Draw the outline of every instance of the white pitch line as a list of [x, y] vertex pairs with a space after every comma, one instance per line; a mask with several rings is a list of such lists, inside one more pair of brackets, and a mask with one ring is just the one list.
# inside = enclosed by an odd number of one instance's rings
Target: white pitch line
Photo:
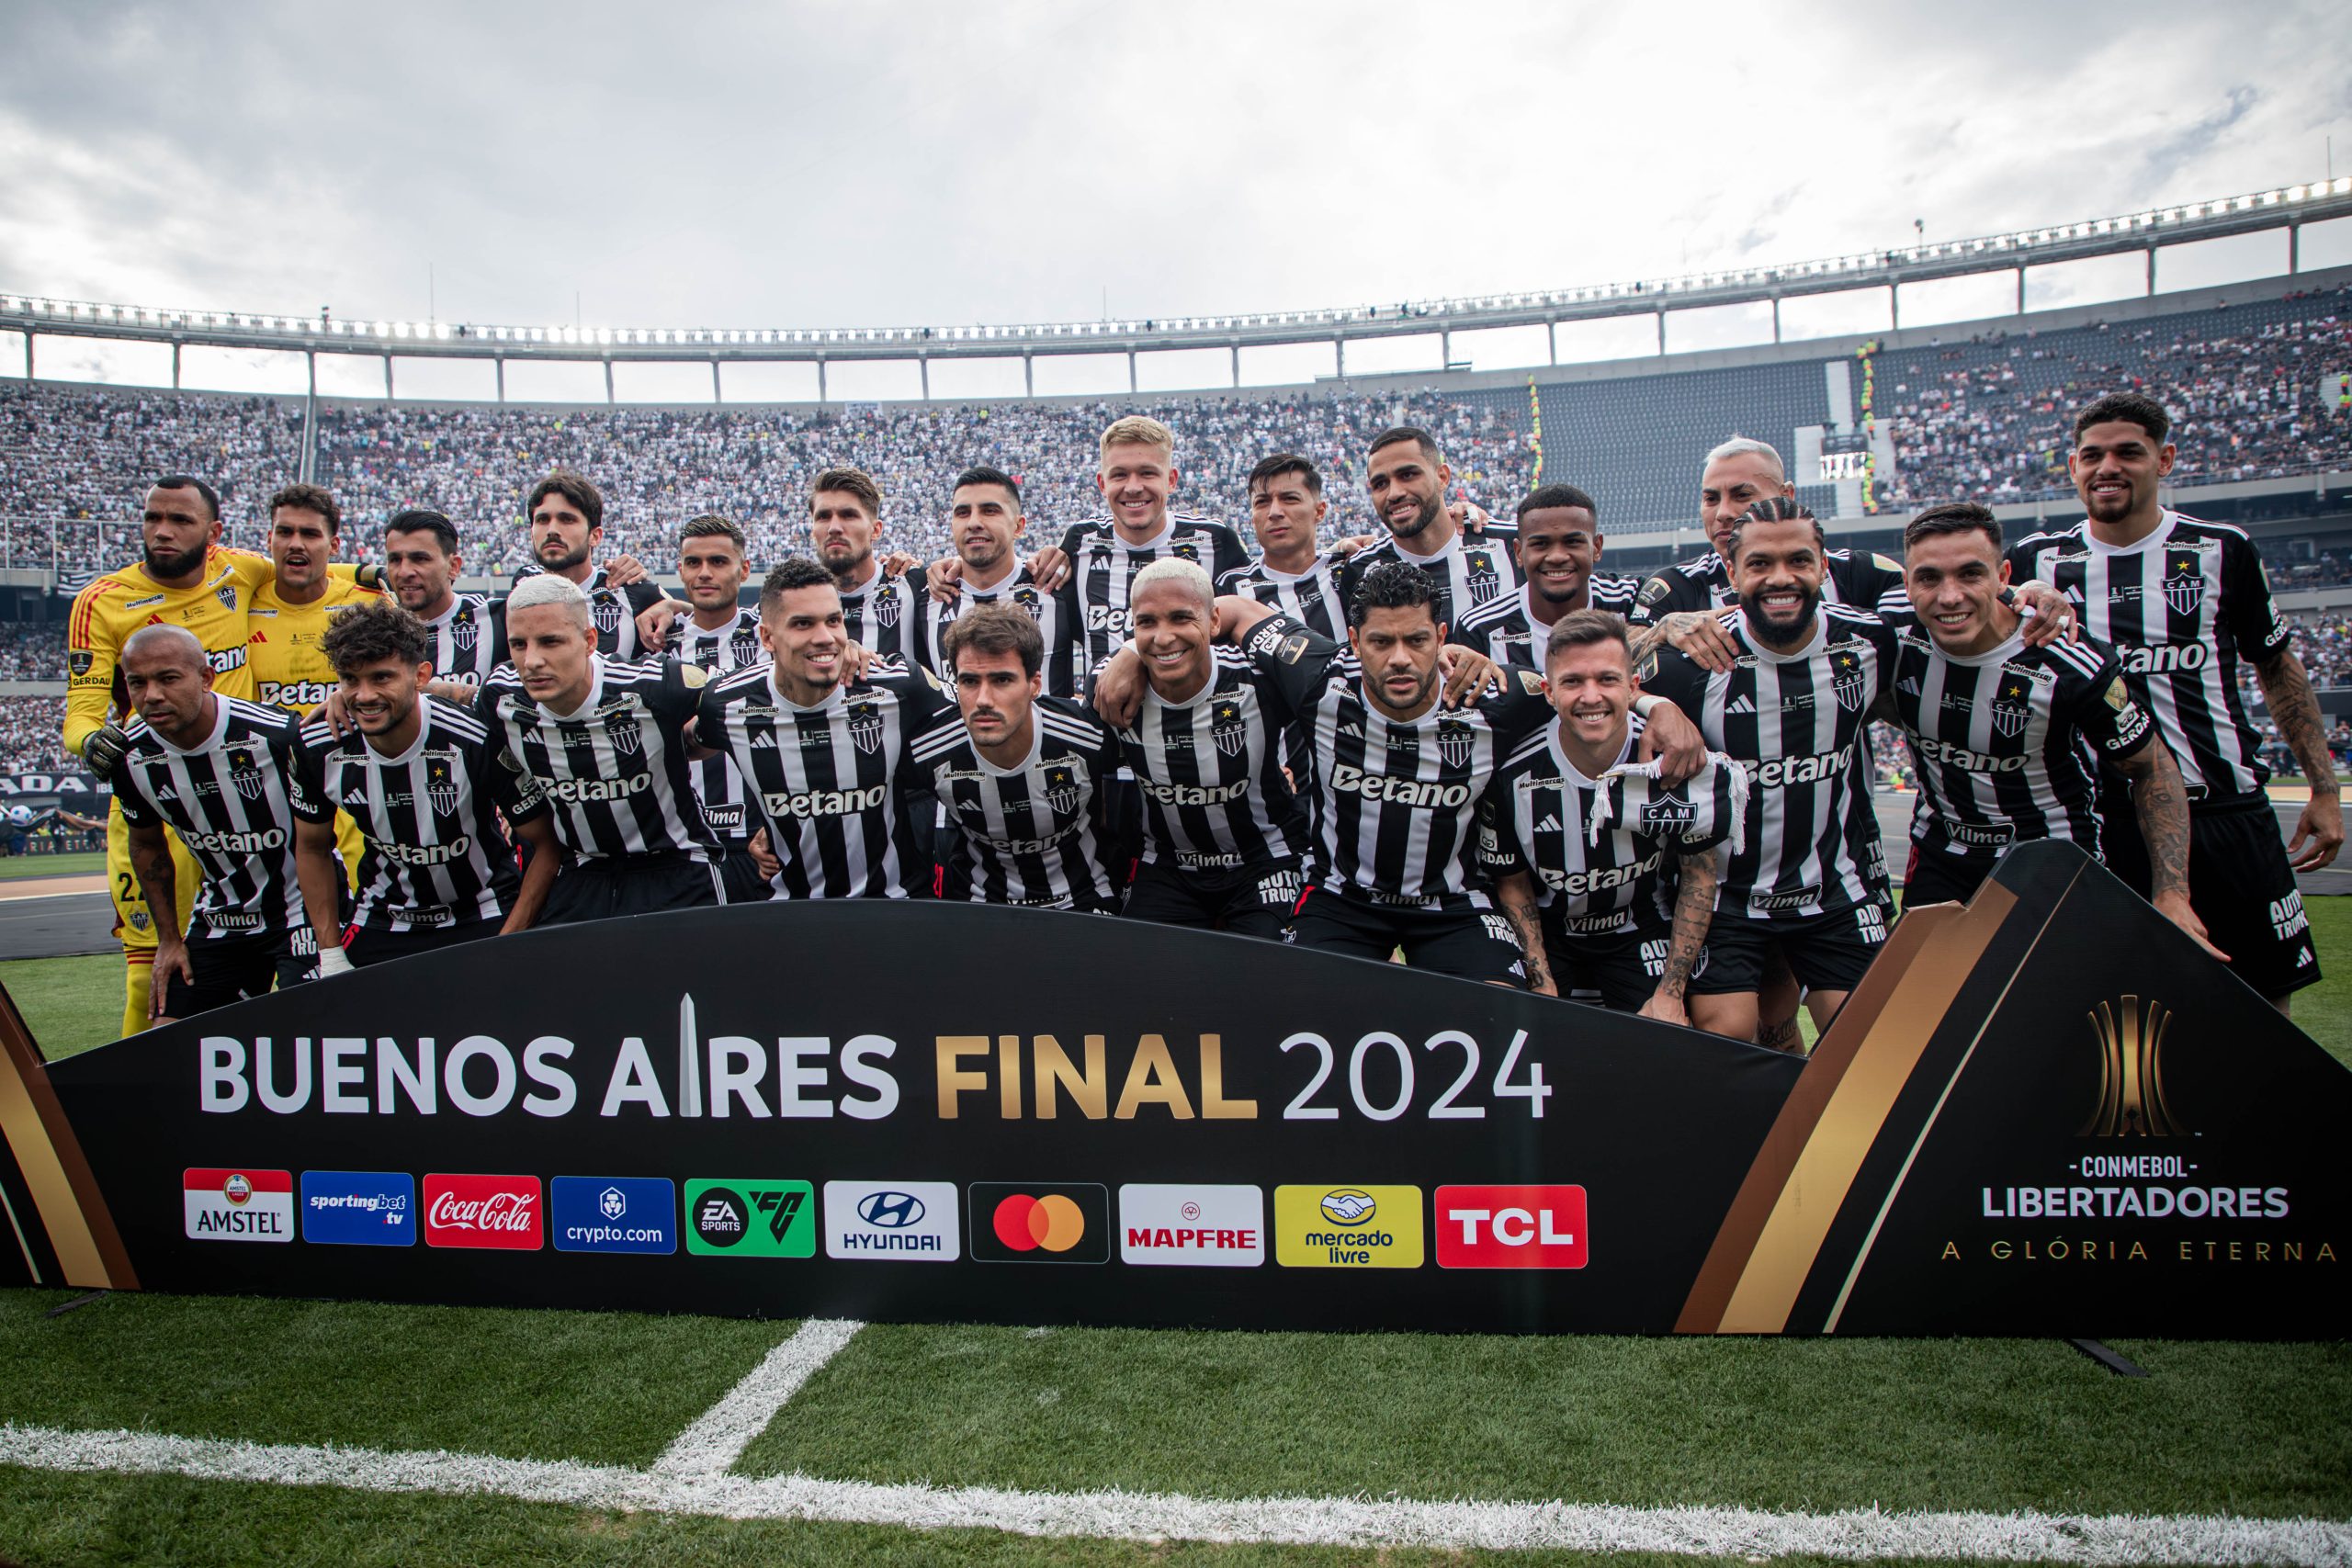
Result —
[[2342, 1521], [2180, 1516], [1845, 1512], [1824, 1514], [1703, 1507], [1648, 1508], [1551, 1503], [1447, 1502], [1304, 1497], [1223, 1500], [1114, 1491], [1067, 1494], [713, 1474], [695, 1475], [430, 1451], [401, 1452], [187, 1438], [126, 1431], [72, 1431], [0, 1423], [0, 1464], [67, 1472], [129, 1472], [394, 1493], [486, 1495], [612, 1510], [887, 1525], [922, 1529], [981, 1528], [1033, 1536], [1319, 1545], [1638, 1551], [1699, 1555], [1961, 1558], [2086, 1563], [2290, 1564], [2333, 1568], [2352, 1564], [2352, 1525]]
[[863, 1325], [850, 1320], [808, 1319], [791, 1337], [773, 1348], [727, 1395], [687, 1427], [652, 1467], [655, 1473], [674, 1476], [718, 1475], [729, 1470], [781, 1408], [820, 1369], [850, 1342]]

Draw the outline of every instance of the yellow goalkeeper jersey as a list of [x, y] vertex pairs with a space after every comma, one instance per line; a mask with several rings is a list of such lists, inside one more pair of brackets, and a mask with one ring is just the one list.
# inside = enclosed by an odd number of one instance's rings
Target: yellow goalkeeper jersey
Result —
[[290, 605], [280, 597], [274, 581], [256, 590], [248, 610], [247, 661], [259, 702], [308, 717], [335, 688], [336, 677], [322, 650], [322, 639], [335, 612], [351, 604], [381, 598], [379, 592], [331, 577], [325, 592], [314, 603]]

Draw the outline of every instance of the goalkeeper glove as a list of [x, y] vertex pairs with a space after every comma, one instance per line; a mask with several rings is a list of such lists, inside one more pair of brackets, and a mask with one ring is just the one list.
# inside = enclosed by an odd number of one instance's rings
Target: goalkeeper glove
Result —
[[128, 739], [126, 732], [119, 726], [109, 723], [99, 728], [85, 739], [81, 752], [82, 761], [96, 774], [102, 778], [109, 778], [127, 751]]

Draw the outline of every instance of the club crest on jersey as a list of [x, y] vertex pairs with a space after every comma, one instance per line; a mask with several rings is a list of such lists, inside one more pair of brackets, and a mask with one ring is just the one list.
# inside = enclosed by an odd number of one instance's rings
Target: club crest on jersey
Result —
[[607, 595], [599, 597], [593, 607], [593, 616], [601, 635], [609, 636], [616, 632], [621, 617], [621, 605], [616, 598]]
[[1042, 622], [1043, 616], [1042, 598], [1038, 590], [1032, 586], [1023, 586], [1013, 591], [1011, 596], [1015, 604], [1029, 615], [1033, 620]]
[[2003, 676], [1990, 707], [1992, 724], [1997, 733], [2007, 739], [2014, 739], [2022, 733], [2030, 721], [2033, 689], [2030, 681], [2020, 672]]
[[471, 652], [479, 639], [479, 630], [469, 610], [461, 609], [452, 621], [450, 630], [452, 643], [460, 652]]
[[232, 750], [223, 754], [230, 772], [230, 783], [241, 796], [249, 801], [258, 800], [263, 793], [265, 782], [258, 769], [253, 752], [243, 750]]
[[1465, 585], [1474, 604], [1482, 604], [1499, 594], [1501, 588], [1501, 579], [1490, 553], [1476, 551], [1465, 554], [1466, 575]]
[[1447, 765], [1457, 768], [1468, 766], [1475, 748], [1475, 734], [1470, 726], [1458, 720], [1446, 719], [1440, 722], [1437, 733], [1437, 745], [1441, 758]]
[[232, 612], [238, 609], [238, 596], [236, 588], [233, 583], [222, 583], [216, 591], [216, 596], [225, 608]]
[[437, 814], [447, 816], [454, 814], [458, 805], [458, 788], [447, 762], [435, 762], [430, 767], [425, 793], [430, 803]]
[[607, 723], [607, 734], [616, 753], [622, 756], [636, 756], [639, 751], [641, 741], [639, 729], [635, 723], [625, 719], [617, 719]]
[[899, 621], [901, 608], [899, 595], [886, 588], [874, 598], [873, 608], [876, 624], [883, 627], [895, 627]]
[[1243, 750], [1247, 738], [1247, 726], [1238, 702], [1224, 698], [1216, 704], [1212, 714], [1212, 739], [1218, 752], [1228, 757], [1238, 755]]
[[1059, 816], [1074, 815], [1080, 807], [1080, 788], [1072, 770], [1066, 766], [1055, 766], [1047, 769], [1045, 775], [1045, 797], [1050, 808]]
[[1176, 543], [1170, 548], [1170, 554], [1197, 565], [1199, 561], [1200, 553], [1198, 544], [1188, 540]]
[[1830, 656], [1834, 693], [1840, 706], [1849, 711], [1859, 711], [1863, 705], [1866, 694], [1867, 680], [1861, 659], [1853, 649], [1838, 649]]
[[1695, 825], [1698, 809], [1680, 787], [1659, 790], [1644, 807], [1641, 820], [1644, 831], [1654, 833], [1686, 829]]
[[2196, 551], [2167, 551], [2162, 593], [2167, 605], [2176, 615], [2186, 616], [2195, 614], [2201, 604], [2205, 590], [2205, 579], [2201, 558]]
[[870, 755], [877, 752], [882, 742], [884, 725], [879, 710], [872, 703], [859, 703], [851, 706], [848, 713], [848, 730], [854, 744], [860, 752]]

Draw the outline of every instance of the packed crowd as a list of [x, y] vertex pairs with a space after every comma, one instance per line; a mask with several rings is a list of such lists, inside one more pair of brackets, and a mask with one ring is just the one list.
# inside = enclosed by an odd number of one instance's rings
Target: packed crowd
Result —
[[69, 768], [81, 772], [79, 761], [69, 764], [62, 744], [65, 700], [62, 696], [0, 696], [0, 771], [61, 771]]
[[1995, 503], [2073, 497], [2066, 472], [2064, 412], [2098, 389], [2162, 387], [2175, 419], [2176, 483], [2212, 483], [2298, 474], [2352, 466], [2352, 405], [2327, 392], [2329, 378], [2352, 371], [2352, 290], [2329, 299], [2324, 309], [2244, 332], [2199, 334], [2175, 319], [2146, 325], [2126, 323], [2040, 338], [2034, 334], [1940, 350], [1929, 373], [1883, 371], [1878, 394], [1880, 415], [1893, 424], [1895, 472], [1880, 485], [1882, 503], [1899, 510], [1962, 497]]
[[[780, 410], [500, 410], [351, 405], [324, 412], [320, 428], [319, 480], [341, 496], [347, 514], [370, 518], [411, 504], [437, 508], [494, 542], [468, 551], [471, 570], [509, 570], [526, 558], [520, 518], [528, 488], [552, 466], [573, 466], [594, 477], [606, 497], [605, 547], [651, 557], [666, 550], [679, 523], [703, 513], [719, 512], [744, 525], [755, 559], [772, 558], [804, 543], [808, 480], [834, 464], [858, 465], [874, 476], [884, 494], [883, 534], [888, 546], [927, 557], [946, 552], [945, 509], [954, 475], [976, 462], [1003, 469], [1023, 483], [1024, 508], [1041, 539], [1101, 509], [1093, 480], [1094, 436], [1129, 406], [1012, 403], [976, 409], [860, 404], [815, 414]], [[1177, 506], [1236, 523], [1247, 517], [1246, 473], [1269, 450], [1299, 450], [1322, 467], [1332, 507], [1329, 531], [1370, 526], [1359, 477], [1368, 438], [1393, 423], [1419, 423], [1439, 434], [1467, 491], [1490, 506], [1506, 506], [1525, 489], [1533, 454], [1503, 415], [1429, 392], [1407, 396], [1209, 400], [1143, 408], [1179, 431]]]
[[62, 681], [64, 677], [64, 629], [62, 621], [45, 624], [0, 623], [0, 681]]

